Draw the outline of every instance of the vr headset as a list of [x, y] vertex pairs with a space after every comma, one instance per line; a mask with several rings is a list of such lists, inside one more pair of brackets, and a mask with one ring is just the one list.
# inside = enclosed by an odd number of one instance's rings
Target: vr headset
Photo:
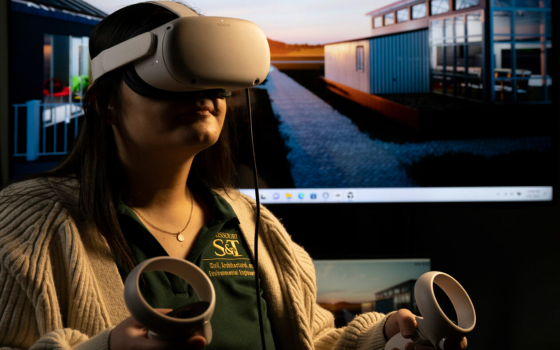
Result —
[[180, 17], [165, 23], [155, 23], [139, 29], [130, 39], [103, 51], [91, 61], [93, 83], [106, 73], [121, 67], [128, 65], [125, 71], [125, 82], [135, 92], [145, 96], [157, 98], [172, 98], [186, 93], [207, 90], [221, 91], [224, 96], [228, 96], [234, 91], [255, 86], [263, 82], [268, 74], [270, 66], [270, 51], [266, 37], [260, 28], [252, 22], [240, 19], [223, 17], [202, 17], [181, 4], [170, 1], [150, 1], [149, 3], [164, 7]]

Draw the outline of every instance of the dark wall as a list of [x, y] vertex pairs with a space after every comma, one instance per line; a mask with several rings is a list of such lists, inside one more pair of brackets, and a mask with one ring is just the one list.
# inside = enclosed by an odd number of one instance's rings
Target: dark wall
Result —
[[80, 23], [61, 20], [42, 16], [34, 15], [11, 11], [11, 40], [10, 45], [11, 59], [11, 70], [12, 72], [10, 85], [11, 103], [24, 103], [29, 100], [36, 99], [42, 99], [42, 84], [44, 80], [43, 64], [43, 52], [44, 34], [51, 34], [81, 36], [89, 36], [93, 26]]
[[293, 239], [304, 247], [312, 257], [390, 257], [431, 256], [433, 270], [445, 272], [457, 279], [470, 295], [477, 313], [477, 325], [469, 337], [469, 349], [516, 349], [557, 348], [557, 340], [553, 336], [558, 325], [560, 286], [560, 207], [547, 205], [530, 206], [526, 204], [514, 205], [417, 205], [413, 206], [361, 205], [305, 205], [268, 206], [283, 222]]

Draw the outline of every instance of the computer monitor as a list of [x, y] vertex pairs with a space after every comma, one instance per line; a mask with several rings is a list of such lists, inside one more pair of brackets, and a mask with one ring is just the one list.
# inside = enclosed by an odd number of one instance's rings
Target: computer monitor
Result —
[[[454, 1], [455, 6], [440, 8], [434, 4], [449, 5], [447, 1], [431, 1], [430, 6], [439, 8], [427, 11], [425, 1], [388, 1], [381, 5], [363, 5], [364, 20], [371, 20], [370, 35], [331, 40], [316, 46], [270, 40], [272, 66], [267, 81], [253, 91], [254, 130], [262, 202], [272, 204], [352, 203], [499, 202], [551, 202], [556, 179], [558, 114], [553, 95], [557, 69], [553, 63], [552, 1]], [[247, 151], [243, 150], [241, 174], [248, 170]], [[243, 192], [254, 197], [251, 182], [242, 183]], [[338, 32], [343, 33], [346, 28], [338, 25]]]

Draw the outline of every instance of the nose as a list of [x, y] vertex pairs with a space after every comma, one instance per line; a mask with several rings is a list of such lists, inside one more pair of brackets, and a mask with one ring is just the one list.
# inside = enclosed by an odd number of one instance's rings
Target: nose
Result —
[[222, 89], [214, 89], [210, 90], [203, 90], [199, 92], [198, 92], [197, 96], [204, 96], [210, 98], [220, 98], [229, 97], [231, 96], [231, 92], [227, 92], [226, 90]]

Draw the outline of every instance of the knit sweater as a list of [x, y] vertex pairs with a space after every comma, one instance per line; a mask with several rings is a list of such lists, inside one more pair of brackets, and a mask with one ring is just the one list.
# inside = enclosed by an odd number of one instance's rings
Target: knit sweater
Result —
[[[109, 349], [108, 340], [111, 329], [130, 315], [123, 299], [123, 284], [107, 242], [94, 226], [81, 218], [78, 209], [79, 181], [68, 178], [40, 178], [13, 184], [0, 192], [0, 349]], [[357, 316], [347, 327], [335, 328], [333, 314], [316, 304], [316, 278], [312, 260], [303, 248], [294, 243], [282, 225], [272, 213], [262, 206], [259, 233], [259, 272], [275, 340], [279, 349], [383, 349], [385, 345], [383, 326], [389, 315], [371, 312]], [[240, 228], [252, 254], [254, 250], [255, 212], [256, 204], [251, 198], [233, 190], [226, 193], [217, 191], [233, 208], [241, 223]]]

